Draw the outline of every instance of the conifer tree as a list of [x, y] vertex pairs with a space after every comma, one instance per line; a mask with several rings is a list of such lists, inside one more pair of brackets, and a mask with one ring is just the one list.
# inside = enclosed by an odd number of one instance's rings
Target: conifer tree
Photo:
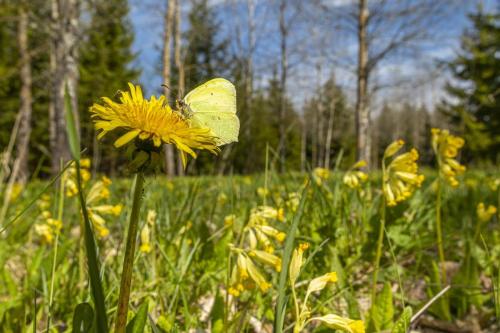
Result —
[[[129, 8], [127, 0], [98, 0], [93, 3], [91, 10], [92, 19], [86, 34], [87, 38], [82, 42], [80, 60], [79, 106], [82, 123], [82, 142], [90, 151], [94, 158], [94, 164], [98, 164], [99, 156], [105, 156], [110, 160], [104, 160], [107, 169], [112, 169], [115, 161], [114, 149], [108, 150], [107, 146], [92, 144], [95, 139], [95, 134], [90, 119], [88, 108], [102, 96], [112, 96], [120, 90], [127, 89], [126, 82], [134, 82], [138, 79], [140, 71], [131, 65], [136, 56], [131, 49], [134, 38], [133, 30], [128, 16]], [[99, 145], [104, 152], [100, 153], [96, 150]]]
[[448, 115], [458, 131], [464, 136], [467, 143], [466, 147], [469, 157], [476, 157], [480, 159], [487, 158], [494, 162], [498, 160], [500, 152], [500, 79], [499, 75], [500, 69], [500, 59], [497, 55], [500, 51], [500, 14], [485, 14], [480, 11], [470, 16], [473, 25], [472, 30], [465, 33], [462, 39], [462, 49], [459, 55], [449, 64], [454, 80], [447, 85], [446, 89], [450, 98], [444, 101], [440, 107], [440, 111]]

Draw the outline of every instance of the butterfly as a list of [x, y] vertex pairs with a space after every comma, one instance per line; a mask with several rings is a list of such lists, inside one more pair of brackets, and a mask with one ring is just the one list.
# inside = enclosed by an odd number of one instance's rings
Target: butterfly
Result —
[[240, 125], [238, 117], [236, 115], [236, 90], [234, 85], [229, 81], [223, 78], [215, 78], [204, 83], [190, 91], [181, 101], [178, 101], [181, 111], [189, 120], [193, 126], [210, 128], [217, 138], [217, 144], [222, 145], [238, 141], [238, 137]]

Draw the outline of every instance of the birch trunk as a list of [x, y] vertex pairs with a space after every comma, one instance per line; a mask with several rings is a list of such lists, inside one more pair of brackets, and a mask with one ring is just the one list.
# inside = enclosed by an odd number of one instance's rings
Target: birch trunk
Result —
[[[75, 118], [77, 125], [79, 124], [77, 101], [78, 65], [77, 67], [78, 13], [79, 0], [52, 0], [51, 5], [52, 26], [51, 37], [51, 48], [50, 63], [52, 82], [52, 90], [51, 105], [49, 108], [49, 113], [50, 123], [49, 127], [50, 133], [50, 144], [52, 159], [51, 163], [52, 169], [52, 173], [55, 174], [59, 171], [61, 160], [66, 161], [70, 159], [70, 155], [66, 130], [64, 102], [64, 96], [65, 86], [67, 83]], [[80, 128], [77, 126], [78, 133]]]
[[368, 74], [369, 70], [368, 65], [368, 47], [366, 31], [369, 13], [368, 14], [367, 0], [359, 0], [358, 25], [358, 44], [359, 48], [358, 55], [357, 86], [356, 111], [355, 113], [356, 119], [357, 153], [358, 160], [365, 160], [370, 166], [371, 160], [371, 138], [369, 133], [370, 119], [368, 101]]

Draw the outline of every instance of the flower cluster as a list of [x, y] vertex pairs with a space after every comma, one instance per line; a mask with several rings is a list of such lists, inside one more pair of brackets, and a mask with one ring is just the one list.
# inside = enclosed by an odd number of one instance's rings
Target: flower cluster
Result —
[[357, 162], [344, 174], [343, 180], [344, 184], [353, 189], [359, 189], [362, 183], [366, 181], [368, 179], [368, 175], [364, 172], [360, 170], [362, 168], [366, 166], [366, 161], [362, 160], [361, 160]]
[[301, 244], [293, 251], [289, 269], [289, 279], [292, 290], [292, 295], [294, 299], [296, 317], [296, 321], [293, 332], [298, 333], [302, 331], [309, 322], [318, 321], [330, 328], [349, 333], [365, 333], [364, 323], [360, 320], [355, 320], [334, 314], [329, 314], [322, 316], [311, 317], [311, 309], [308, 305], [308, 301], [311, 294], [322, 290], [326, 288], [328, 284], [337, 282], [337, 275], [334, 271], [315, 278], [310, 281], [301, 307], [299, 307], [299, 303], [296, 294], [296, 281], [300, 273], [303, 262], [303, 253], [310, 246], [307, 244]]
[[285, 240], [286, 234], [271, 226], [269, 222], [276, 221], [284, 221], [283, 209], [277, 209], [267, 206], [260, 206], [252, 210], [247, 224], [244, 229], [244, 244], [240, 247], [231, 246], [231, 250], [236, 256], [236, 264], [231, 275], [231, 285], [228, 290], [231, 295], [238, 296], [246, 289], [252, 289], [256, 285], [262, 292], [266, 292], [271, 286], [259, 268], [258, 264], [269, 267], [278, 272], [281, 270], [281, 259], [278, 255], [274, 254], [276, 243], [280, 244]]
[[[195, 127], [179, 112], [175, 111], [167, 104], [165, 96], [157, 98], [153, 96], [148, 100], [144, 98], [140, 87], [129, 83], [130, 92], [121, 92], [119, 103], [103, 96], [103, 105], [95, 104], [90, 108], [96, 129], [100, 132], [97, 139], [103, 138], [108, 133], [116, 129], [122, 129], [126, 132], [114, 142], [115, 147], [121, 147], [138, 138], [136, 142], [136, 148], [140, 151], [153, 155], [162, 152], [159, 148], [163, 144], [173, 144], [180, 153], [184, 167], [187, 162], [187, 153], [196, 159], [195, 149], [207, 150], [215, 154], [220, 150], [217, 146], [217, 138], [213, 136], [210, 128]], [[154, 157], [149, 155], [146, 160]]]
[[109, 178], [103, 176], [102, 179], [94, 183], [87, 194], [86, 200], [89, 217], [99, 237], [103, 238], [109, 235], [109, 229], [105, 226], [106, 222], [102, 215], [109, 215], [120, 216], [123, 206], [120, 204], [115, 205], [103, 204], [98, 203], [105, 199], [108, 199], [110, 195], [109, 186], [112, 182]]
[[440, 173], [449, 184], [454, 187], [458, 187], [459, 183], [456, 176], [464, 172], [466, 168], [457, 161], [456, 159], [459, 149], [463, 147], [464, 143], [463, 139], [457, 136], [451, 135], [448, 130], [444, 130], [436, 128], [432, 128], [432, 146], [437, 158]]
[[420, 187], [424, 179], [423, 175], [418, 173], [418, 166], [416, 162], [419, 156], [416, 149], [412, 149], [408, 152], [397, 155], [399, 156], [394, 157], [396, 153], [398, 153], [404, 145], [404, 141], [398, 140], [389, 145], [384, 152], [383, 161], [383, 190], [388, 206], [394, 206], [398, 203], [408, 199], [412, 194], [416, 188]]
[[[77, 174], [76, 165], [73, 163], [68, 169], [65, 175], [65, 179], [64, 184], [65, 186], [66, 196], [71, 197], [76, 196], [78, 193], [77, 178], [76, 180]], [[90, 159], [86, 158], [85, 159], [81, 159], [80, 164], [80, 170], [82, 185], [83, 187], [90, 180], [91, 174], [89, 170], [91, 165]]]
[[314, 169], [312, 175], [314, 180], [318, 186], [320, 186], [324, 183], [322, 182], [325, 181], [329, 179], [330, 175], [330, 170], [329, 170], [325, 168], [318, 167]]
[[35, 231], [41, 238], [42, 243], [50, 245], [53, 244], [56, 235], [61, 231], [62, 227], [62, 221], [53, 218], [52, 214], [49, 210], [51, 205], [50, 196], [45, 194], [37, 201], [37, 205], [41, 212], [39, 217], [42, 221], [39, 223], [35, 224], [34, 229]]
[[151, 243], [150, 238], [151, 229], [154, 228], [154, 225], [156, 221], [157, 215], [156, 211], [153, 210], [149, 210], [147, 216], [146, 222], [141, 230], [140, 234], [141, 244], [139, 250], [140, 252], [145, 253], [149, 253], [152, 251], [152, 247]]
[[496, 214], [497, 210], [496, 206], [490, 205], [487, 208], [483, 202], [480, 202], [477, 206], [476, 212], [480, 222], [487, 222]]

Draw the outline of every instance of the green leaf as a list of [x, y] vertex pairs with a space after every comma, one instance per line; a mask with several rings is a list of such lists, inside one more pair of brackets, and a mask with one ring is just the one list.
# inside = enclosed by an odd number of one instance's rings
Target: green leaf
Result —
[[290, 226], [287, 233], [282, 260], [282, 268], [279, 276], [278, 295], [276, 305], [276, 313], [273, 332], [276, 333], [282, 333], [286, 309], [286, 299], [287, 301], [286, 292], [286, 283], [288, 279], [288, 271], [292, 253], [293, 251], [295, 235], [299, 222], [302, 216], [309, 187], [306, 185], [301, 194], [301, 198], [299, 206]]
[[147, 319], [148, 311], [148, 303], [144, 302], [139, 308], [136, 314], [132, 320], [127, 324], [126, 331], [128, 333], [143, 333]]
[[65, 85], [64, 102], [65, 106], [66, 124], [66, 128], [70, 149], [72, 156], [74, 160], [79, 161], [80, 159], [80, 139], [77, 130], [76, 122], [75, 121], [74, 112], [71, 101], [71, 97], [69, 91], [67, 83]]
[[73, 317], [72, 333], [86, 333], [91, 330], [94, 318], [94, 313], [93, 309], [89, 303], [81, 303], [76, 306]]
[[392, 295], [392, 291], [389, 283], [385, 283], [382, 291], [377, 297], [374, 305], [371, 310], [372, 315], [371, 316], [373, 327], [376, 331], [386, 330], [391, 328], [393, 323], [394, 313], [393, 300]]
[[401, 315], [396, 322], [391, 332], [392, 333], [407, 333], [409, 330], [411, 322], [411, 318], [413, 314], [412, 308], [410, 307], [406, 307]]
[[75, 161], [77, 174], [77, 184], [84, 223], [84, 237], [87, 260], [88, 268], [93, 299], [95, 304], [97, 328], [97, 333], [107, 333], [108, 331], [107, 314], [105, 306], [105, 301], [103, 289], [100, 277], [99, 261], [97, 254], [97, 246], [89, 217], [85, 199], [82, 187], [81, 173], [79, 161]]

